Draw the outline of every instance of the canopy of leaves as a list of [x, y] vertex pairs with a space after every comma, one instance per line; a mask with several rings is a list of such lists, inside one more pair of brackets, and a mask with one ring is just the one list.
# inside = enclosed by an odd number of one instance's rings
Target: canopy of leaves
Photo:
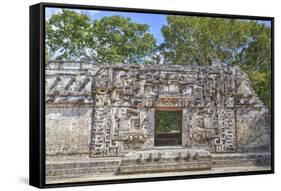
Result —
[[267, 106], [271, 108], [271, 28], [260, 22], [252, 20], [246, 20], [219, 18], [187, 16], [167, 16], [167, 25], [162, 26], [162, 33], [165, 41], [157, 47], [156, 40], [149, 31], [149, 25], [135, 23], [129, 18], [118, 16], [103, 17], [99, 20], [91, 21], [90, 16], [67, 9], [62, 9], [62, 12], [52, 15], [52, 17], [46, 21], [46, 60], [87, 61], [100, 64], [107, 63], [111, 64], [120, 63], [130, 63], [149, 64], [153, 63], [199, 65], [207, 66], [212, 64], [215, 60], [219, 60], [223, 63], [237, 65], [249, 75], [254, 89]]
[[130, 18], [125, 18], [121, 16], [113, 16], [109, 17], [104, 17], [100, 20], [95, 20], [93, 24], [92, 31], [93, 36], [98, 39], [98, 47], [97, 51], [98, 59], [98, 63], [143, 63], [149, 55], [153, 52], [156, 47], [156, 41], [152, 34], [148, 33], [149, 26], [145, 24], [141, 24], [133, 23]]
[[152, 34], [149, 33], [149, 26], [145, 24], [139, 24], [132, 22], [130, 18], [126, 18], [119, 16], [102, 17], [102, 19], [91, 22], [89, 16], [84, 14], [80, 14], [74, 11], [63, 9], [62, 13], [54, 14], [46, 23], [46, 41], [48, 57], [57, 60], [88, 61], [93, 61], [96, 63], [143, 63], [156, 48], [156, 41]]
[[180, 64], [210, 65], [215, 59], [219, 59], [225, 63], [235, 63], [237, 58], [236, 56], [239, 52], [239, 49], [246, 46], [249, 38], [248, 33], [250, 21], [243, 21], [235, 19], [214, 18], [206, 17], [198, 17], [176, 16], [168, 16], [167, 19], [168, 24], [162, 27], [162, 32], [165, 39], [164, 43], [162, 45], [163, 54], [164, 54], [166, 63]]
[[168, 64], [207, 65], [205, 66], [211, 65], [214, 61], [219, 60], [223, 63], [235, 65], [240, 65], [241, 69], [249, 75], [253, 87], [259, 96], [270, 109], [271, 105], [271, 28], [266, 26], [264, 23], [259, 23], [256, 21], [220, 18], [200, 17], [172, 16], [167, 16], [167, 25], [162, 27], [162, 32], [165, 39], [160, 48], [163, 56], [164, 56], [164, 62]]
[[257, 94], [262, 99], [266, 106], [271, 110], [271, 51], [271, 29], [264, 24], [254, 23], [251, 27], [250, 33], [251, 39], [246, 48], [243, 49], [240, 53], [240, 61], [241, 69], [248, 73], [252, 83], [252, 86]]
[[172, 133], [179, 132], [181, 127], [180, 126], [181, 116], [181, 112], [177, 111], [156, 111], [155, 115], [156, 125], [156, 132], [154, 133]]
[[89, 42], [90, 36], [91, 38], [90, 29], [91, 25], [89, 17], [83, 14], [79, 14], [73, 11], [65, 9], [62, 9], [62, 12], [54, 15], [46, 22], [46, 38], [47, 58], [53, 58], [57, 60], [83, 60], [91, 56], [87, 54], [87, 50], [90, 46]]

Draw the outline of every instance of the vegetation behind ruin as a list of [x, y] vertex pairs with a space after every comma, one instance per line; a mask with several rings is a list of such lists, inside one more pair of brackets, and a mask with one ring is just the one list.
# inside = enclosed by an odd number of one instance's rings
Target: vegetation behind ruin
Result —
[[253, 88], [269, 109], [271, 109], [271, 27], [260, 21], [250, 20], [218, 18], [186, 16], [167, 16], [167, 24], [162, 26], [162, 34], [165, 41], [158, 45], [155, 37], [149, 31], [149, 25], [133, 22], [130, 18], [126, 18], [118, 15], [105, 17], [92, 21], [88, 15], [63, 8], [62, 12], [52, 15], [46, 22], [46, 61], [54, 60], [59, 61], [71, 61], [90, 62], [96, 64], [101, 64], [105, 63], [112, 64], [118, 63], [133, 64], [170, 64], [183, 65], [181, 64], [193, 65], [208, 66], [214, 63], [223, 63], [231, 65], [239, 65], [241, 69], [249, 75]]

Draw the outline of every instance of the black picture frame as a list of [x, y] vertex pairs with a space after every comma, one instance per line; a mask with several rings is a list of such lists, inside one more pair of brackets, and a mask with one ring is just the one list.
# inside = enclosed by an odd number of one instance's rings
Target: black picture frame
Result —
[[[47, 188], [73, 186], [95, 185], [106, 184], [141, 182], [154, 181], [162, 181], [182, 179], [204, 178], [251, 175], [266, 174], [270, 174], [274, 173], [274, 17], [267, 17], [243, 15], [220, 14], [208, 13], [202, 13], [178, 11], [161, 10], [118, 7], [111, 7], [87, 5], [66, 4], [48, 3], [40, 3], [31, 6], [29, 11], [30, 15], [30, 56], [30, 94], [29, 101], [30, 105], [29, 112], [30, 118], [29, 151], [29, 184], [39, 188]], [[45, 102], [45, 21], [45, 7], [67, 8], [76, 9], [89, 9], [109, 11], [120, 11], [144, 13], [148, 13], [171, 14], [191, 16], [210, 17], [232, 18], [237, 19], [262, 20], [271, 22], [271, 62], [272, 74], [271, 78], [272, 82], [272, 92], [271, 97], [272, 101], [271, 114], [271, 170], [265, 171], [243, 172], [220, 173], [214, 174], [186, 175], [182, 176], [167, 177], [137, 178], [127, 180], [106, 180], [91, 182], [61, 183], [55, 184], [46, 184], [45, 181]]]

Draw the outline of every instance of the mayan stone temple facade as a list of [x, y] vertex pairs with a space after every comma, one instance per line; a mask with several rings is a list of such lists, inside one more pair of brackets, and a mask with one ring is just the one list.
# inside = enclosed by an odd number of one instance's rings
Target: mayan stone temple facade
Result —
[[[66, 176], [73, 177], [85, 174], [98, 174], [111, 173], [115, 175], [127, 173], [193, 170], [212, 169], [212, 168], [245, 165], [270, 165], [270, 118], [268, 110], [253, 90], [248, 76], [237, 67], [218, 64], [208, 67], [181, 65], [98, 65], [81, 63], [63, 62], [50, 62], [46, 67], [46, 137], [47, 177]], [[169, 111], [179, 112], [180, 116], [179, 131], [175, 142], [162, 141], [156, 135], [156, 117], [158, 111]], [[99, 165], [107, 165], [102, 170], [95, 167], [95, 161], [100, 161]], [[83, 170], [80, 163], [87, 163], [89, 168]], [[58, 171], [62, 168], [71, 170]], [[71, 162], [76, 165], [68, 166]]]

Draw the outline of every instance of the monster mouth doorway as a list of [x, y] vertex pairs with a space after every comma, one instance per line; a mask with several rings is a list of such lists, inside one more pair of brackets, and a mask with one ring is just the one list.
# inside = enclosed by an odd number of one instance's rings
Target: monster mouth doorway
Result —
[[159, 109], [155, 110], [155, 118], [154, 139], [154, 146], [178, 146], [182, 145], [182, 110], [176, 109], [167, 109], [163, 110], [163, 109], [158, 110]]

